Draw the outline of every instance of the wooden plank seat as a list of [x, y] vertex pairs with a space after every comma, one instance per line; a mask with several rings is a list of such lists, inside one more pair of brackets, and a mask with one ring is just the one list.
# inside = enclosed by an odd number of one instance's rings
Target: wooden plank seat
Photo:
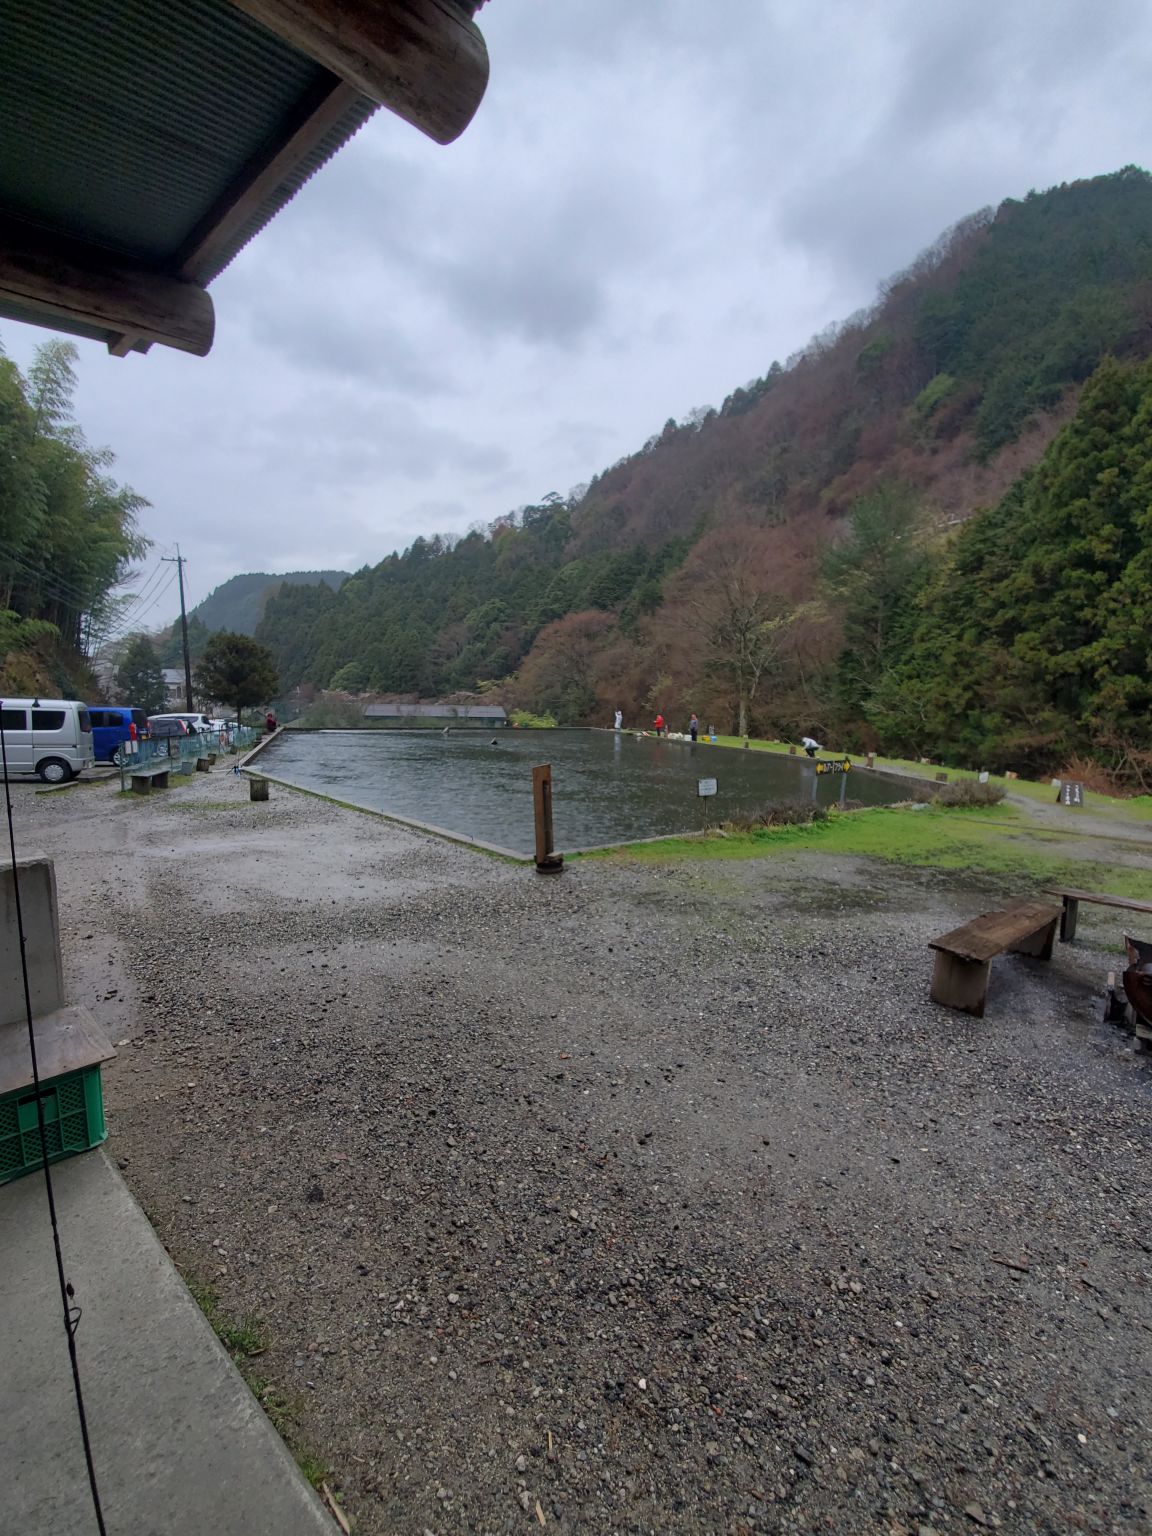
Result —
[[1060, 897], [1062, 902], [1060, 933], [1061, 942], [1070, 942], [1075, 938], [1080, 902], [1087, 902], [1120, 909], [1152, 914], [1152, 903], [1108, 894], [1068, 888], [1046, 888], [1046, 894]]
[[169, 785], [169, 774], [172, 766], [168, 759], [161, 762], [154, 762], [133, 767], [130, 771], [131, 789], [134, 793], [146, 794], [150, 792], [154, 780], [157, 788], [166, 789]]
[[980, 916], [931, 942], [929, 947], [936, 952], [930, 996], [935, 1003], [983, 1017], [989, 977], [991, 960], [1005, 951], [1047, 960], [1051, 958], [1060, 908], [1046, 902], [1032, 901]]

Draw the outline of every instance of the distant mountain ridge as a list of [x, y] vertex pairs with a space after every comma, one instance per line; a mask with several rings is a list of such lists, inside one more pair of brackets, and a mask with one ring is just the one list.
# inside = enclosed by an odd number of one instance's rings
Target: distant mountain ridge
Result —
[[[994, 567], [989, 550], [1007, 544], [1011, 511], [1055, 439], [1054, 464], [1063, 464], [1086, 384], [1101, 368], [1129, 370], [1152, 353], [1152, 175], [1131, 165], [1115, 173], [1028, 194], [965, 217], [881, 287], [876, 304], [815, 336], [806, 348], [730, 393], [717, 408], [699, 407], [564, 497], [554, 492], [460, 538], [432, 536], [355, 573], [336, 594], [322, 586], [284, 588], [268, 603], [256, 637], [271, 649], [284, 686], [434, 697], [475, 690], [563, 724], [604, 723], [620, 708], [628, 721], [698, 716], [746, 729], [853, 744], [904, 743], [915, 757], [963, 749], [974, 763], [1063, 767], [1086, 748], [1084, 718], [1111, 734], [1107, 765], [1134, 783], [1133, 761], [1144, 752], [1152, 785], [1152, 735], [1131, 725], [1140, 710], [1061, 686], [1040, 664], [1039, 623], [1012, 627], [1023, 597], [987, 572], [1002, 613], [978, 607], [980, 570], [964, 590], [987, 635], [1004, 633], [1003, 654], [979, 661], [997, 683], [1016, 676], [1008, 650], [1033, 645], [1040, 692], [1022, 684], [1002, 703], [984, 696], [967, 736], [946, 707], [946, 664], [927, 696], [907, 660], [940, 653], [917, 603], [945, 605], [957, 526], [1007, 504], [991, 541], [955, 544]], [[1108, 496], [1120, 497], [1122, 475], [1146, 474], [1126, 436], [1096, 407], [1111, 395], [1102, 383], [1088, 416], [1119, 457], [1101, 476]], [[1046, 504], [1028, 502], [1036, 526], [1052, 524], [1043, 553], [1055, 570], [1072, 558], [1075, 539]], [[1110, 387], [1119, 402], [1144, 389], [1131, 381]], [[1115, 529], [1138, 526], [1128, 506], [1116, 510]], [[1115, 698], [1136, 699], [1135, 685], [1113, 679]], [[1051, 598], [1079, 616], [1089, 600]], [[1056, 657], [1080, 654], [1060, 637]]]
[[189, 618], [198, 620], [209, 631], [224, 631], [254, 635], [269, 599], [278, 592], [282, 584], [293, 586], [315, 586], [326, 585], [335, 593], [348, 577], [349, 573], [336, 570], [300, 571], [279, 574], [253, 572], [236, 575], [220, 585], [190, 611]]

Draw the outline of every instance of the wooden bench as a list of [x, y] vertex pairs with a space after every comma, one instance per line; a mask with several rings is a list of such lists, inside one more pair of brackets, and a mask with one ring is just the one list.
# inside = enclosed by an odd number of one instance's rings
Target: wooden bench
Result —
[[1049, 888], [1046, 893], [1062, 899], [1062, 910], [1060, 926], [1060, 942], [1070, 942], [1075, 938], [1080, 901], [1149, 914], [1152, 914], [1152, 903], [1112, 895], [1065, 888]]
[[936, 952], [930, 996], [935, 1003], [983, 1017], [991, 960], [1003, 952], [1018, 953], [1046, 960], [1051, 958], [1060, 909], [1049, 903], [1033, 901], [981, 916], [931, 942], [929, 947]]
[[134, 793], [149, 794], [154, 780], [157, 788], [168, 789], [170, 766], [169, 761], [161, 763], [144, 764], [132, 769], [130, 773], [131, 789]]

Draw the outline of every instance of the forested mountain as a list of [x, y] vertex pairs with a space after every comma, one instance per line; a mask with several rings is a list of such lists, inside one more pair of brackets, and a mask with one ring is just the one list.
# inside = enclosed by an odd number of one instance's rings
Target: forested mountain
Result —
[[[671, 420], [638, 451], [563, 498], [552, 495], [461, 539], [425, 538], [348, 580], [341, 589], [280, 587], [258, 628], [287, 684], [429, 695], [497, 686], [508, 701], [572, 722], [608, 718], [616, 705], [633, 721], [659, 709], [674, 720], [694, 709], [724, 726], [817, 734], [856, 744], [883, 732], [945, 748], [940, 732], [963, 734], [956, 711], [939, 710], [919, 727], [892, 702], [897, 676], [911, 687], [903, 643], [943, 590], [931, 581], [953, 558], [947, 530], [989, 504], [1003, 522], [1031, 480], [1012, 489], [1074, 415], [1082, 385], [1104, 357], [1143, 358], [1152, 348], [1152, 177], [1131, 167], [1112, 175], [1067, 185], [967, 217], [882, 288], [876, 307], [827, 330], [800, 353], [682, 423]], [[1024, 749], [1020, 730], [1005, 719], [963, 738], [972, 757]], [[1085, 747], [1084, 728], [1033, 733], [1036, 758]], [[956, 545], [977, 581], [984, 557], [965, 533]], [[1055, 688], [1053, 673], [1039, 668], [1037, 689]], [[1055, 520], [1055, 536], [1070, 539], [1073, 527]]]
[[111, 479], [112, 452], [90, 447], [72, 416], [77, 350], [72, 342], [49, 340], [39, 347], [26, 378], [0, 348], [0, 687], [21, 693], [27, 689], [87, 693], [93, 684], [84, 659], [116, 624], [130, 598], [115, 593], [148, 546], [135, 521], [144, 499]]
[[1120, 365], [1109, 359], [1086, 385], [1077, 414], [1034, 470], [1025, 473], [996, 506], [971, 519], [940, 557], [910, 573], [894, 623], [890, 662], [863, 691], [864, 712], [882, 734], [914, 753], [943, 751], [964, 763], [1007, 759], [1022, 769], [1064, 764], [1077, 755], [1095, 757], [1132, 783], [1152, 785], [1152, 363]]
[[302, 586], [325, 584], [335, 591], [347, 578], [348, 572], [328, 570], [324, 571], [300, 571], [279, 575], [264, 573], [246, 573], [234, 576], [217, 587], [189, 612], [189, 620], [201, 623], [206, 632], [223, 631], [253, 635], [264, 611], [268, 598], [277, 592], [281, 585]]

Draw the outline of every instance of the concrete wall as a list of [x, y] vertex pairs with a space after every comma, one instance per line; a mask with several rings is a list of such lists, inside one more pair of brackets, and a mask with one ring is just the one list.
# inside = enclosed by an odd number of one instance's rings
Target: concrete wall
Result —
[[[33, 1014], [35, 1018], [63, 1007], [64, 996], [56, 886], [53, 862], [36, 855], [16, 860]], [[0, 1026], [25, 1020], [25, 1003], [22, 978], [13, 868], [10, 863], [0, 864]]]

